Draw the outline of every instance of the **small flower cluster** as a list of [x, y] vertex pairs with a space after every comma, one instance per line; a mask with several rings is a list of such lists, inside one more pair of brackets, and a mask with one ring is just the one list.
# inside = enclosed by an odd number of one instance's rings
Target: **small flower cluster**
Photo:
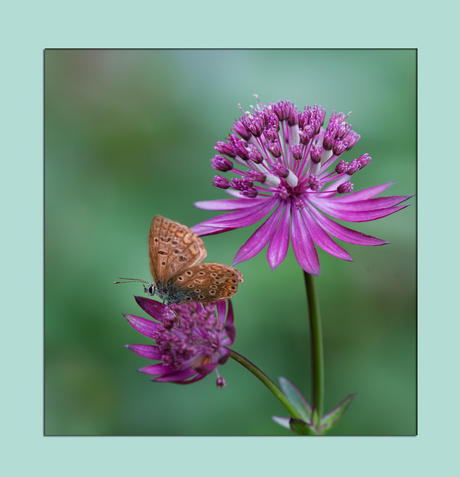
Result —
[[347, 242], [360, 245], [381, 245], [388, 242], [349, 229], [324, 216], [323, 212], [337, 219], [353, 222], [359, 222], [379, 219], [404, 208], [395, 206], [412, 196], [400, 196], [381, 198], [373, 198], [389, 187], [392, 182], [344, 196], [353, 191], [352, 176], [371, 162], [371, 157], [366, 153], [348, 163], [340, 157], [358, 142], [360, 135], [353, 131], [347, 115], [333, 111], [325, 129], [326, 110], [319, 105], [307, 106], [301, 111], [288, 101], [280, 101], [276, 104], [259, 105], [236, 120], [226, 142], [216, 142], [215, 149], [219, 152], [211, 161], [212, 167], [220, 172], [231, 172], [240, 177], [228, 179], [219, 174], [214, 177], [213, 184], [237, 198], [194, 203], [196, 207], [211, 210], [233, 210], [234, 212], [207, 220], [193, 227], [193, 231], [199, 235], [215, 234], [254, 224], [273, 211], [271, 215], [236, 254], [234, 264], [250, 259], [258, 253], [269, 243], [267, 258], [273, 270], [284, 260], [288, 249], [290, 230], [295, 255], [302, 268], [310, 274], [320, 275], [320, 266], [315, 244], [333, 256], [352, 261], [351, 255], [331, 239], [330, 235]]
[[198, 303], [167, 306], [148, 298], [138, 296], [134, 297], [141, 308], [159, 322], [155, 322], [133, 315], [123, 315], [136, 330], [155, 341], [156, 345], [126, 345], [127, 348], [141, 356], [163, 362], [144, 367], [138, 370], [144, 373], [158, 376], [152, 381], [163, 382], [174, 382], [180, 384], [188, 384], [202, 379], [216, 369], [217, 376], [217, 385], [221, 387], [227, 384], [217, 371], [217, 366], [224, 363], [228, 360], [231, 350], [227, 347], [233, 344], [236, 332], [233, 323], [233, 310], [230, 300], [222, 300], [205, 304]]

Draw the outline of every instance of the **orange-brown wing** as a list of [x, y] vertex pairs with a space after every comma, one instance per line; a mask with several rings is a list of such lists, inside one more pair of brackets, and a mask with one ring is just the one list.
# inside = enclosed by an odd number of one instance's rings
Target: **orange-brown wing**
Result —
[[223, 299], [229, 299], [237, 292], [238, 284], [243, 282], [243, 275], [235, 268], [223, 264], [213, 263], [202, 263], [177, 273], [170, 281], [176, 285], [189, 291], [197, 297], [194, 301], [206, 302]]
[[163, 284], [174, 275], [182, 270], [189, 268], [199, 263], [206, 257], [207, 253], [203, 241], [193, 232], [188, 227], [164, 218], [160, 216], [155, 216], [152, 221], [149, 236], [149, 255], [150, 269], [155, 283], [162, 282]]

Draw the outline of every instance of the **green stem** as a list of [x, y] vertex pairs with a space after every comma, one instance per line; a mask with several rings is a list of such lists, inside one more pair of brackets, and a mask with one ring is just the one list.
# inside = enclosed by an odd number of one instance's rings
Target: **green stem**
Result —
[[324, 367], [322, 337], [321, 322], [319, 308], [319, 303], [314, 278], [312, 275], [304, 271], [304, 275], [307, 294], [307, 298], [310, 318], [310, 333], [311, 351], [312, 373], [312, 405], [317, 411], [319, 419], [321, 419], [323, 411], [324, 385]]
[[284, 395], [272, 381], [258, 368], [252, 363], [248, 360], [239, 354], [232, 350], [231, 351], [230, 357], [245, 367], [261, 381], [278, 399], [288, 411], [292, 417], [299, 419], [303, 419], [293, 406], [287, 399]]

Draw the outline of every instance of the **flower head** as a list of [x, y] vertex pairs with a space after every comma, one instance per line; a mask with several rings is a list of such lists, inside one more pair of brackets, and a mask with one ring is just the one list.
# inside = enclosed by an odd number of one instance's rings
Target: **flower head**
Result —
[[[134, 315], [123, 315], [136, 330], [155, 341], [155, 345], [126, 345], [127, 348], [141, 356], [162, 362], [141, 368], [140, 372], [158, 376], [152, 381], [161, 382], [174, 382], [180, 384], [188, 384], [202, 379], [216, 369], [217, 375], [217, 385], [221, 387], [227, 384], [217, 371], [217, 366], [226, 362], [230, 355], [229, 346], [233, 344], [236, 332], [233, 322], [233, 310], [230, 300], [222, 300], [205, 304], [198, 303], [167, 306], [153, 300], [144, 297], [136, 296], [135, 298], [140, 307], [158, 322], [151, 321]], [[176, 317], [175, 312], [180, 320]]]
[[375, 197], [391, 186], [392, 182], [354, 192], [350, 178], [371, 162], [371, 158], [367, 153], [347, 163], [340, 157], [358, 142], [361, 136], [353, 131], [347, 115], [333, 111], [326, 127], [325, 125], [326, 111], [320, 105], [306, 106], [302, 112], [288, 101], [280, 101], [276, 104], [259, 105], [250, 112], [245, 112], [234, 124], [226, 143], [218, 141], [214, 148], [220, 153], [212, 159], [212, 167], [223, 173], [232, 173], [240, 177], [228, 179], [220, 175], [214, 177], [213, 184], [237, 198], [196, 202], [195, 206], [201, 209], [234, 211], [196, 224], [192, 229], [198, 235], [210, 235], [252, 225], [267, 216], [268, 218], [239, 250], [234, 259], [233, 265], [254, 257], [269, 243], [267, 257], [272, 271], [285, 259], [290, 238], [297, 261], [304, 270], [314, 275], [320, 275], [320, 265], [315, 244], [334, 257], [352, 261], [350, 254], [335, 242], [330, 236], [352, 244], [374, 246], [389, 243], [345, 227], [325, 215], [349, 222], [363, 222], [383, 218], [406, 207], [397, 205], [413, 196]]

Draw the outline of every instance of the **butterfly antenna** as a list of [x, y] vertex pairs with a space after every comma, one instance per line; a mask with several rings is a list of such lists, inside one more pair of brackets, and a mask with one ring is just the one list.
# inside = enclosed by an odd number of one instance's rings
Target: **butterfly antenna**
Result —
[[141, 279], [131, 278], [118, 277], [119, 279], [124, 280], [129, 280], [127, 281], [122, 281], [124, 282], [116, 281], [115, 280], [114, 284], [126, 283], [139, 282], [145, 283], [149, 284], [150, 283], [146, 281]]

